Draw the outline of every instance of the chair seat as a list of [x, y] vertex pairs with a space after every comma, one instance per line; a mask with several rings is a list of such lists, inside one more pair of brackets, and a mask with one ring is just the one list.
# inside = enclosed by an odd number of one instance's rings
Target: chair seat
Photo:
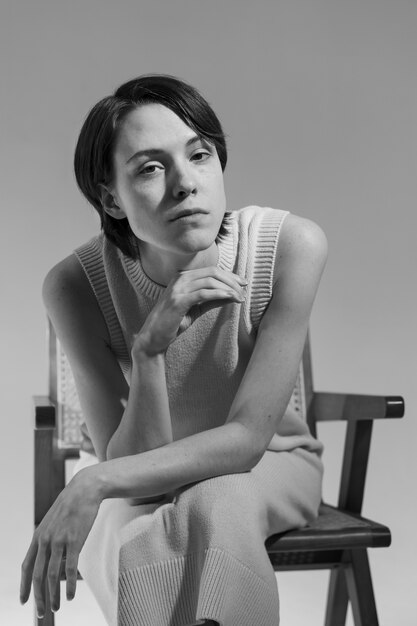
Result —
[[[385, 526], [355, 514], [340, 510], [324, 503], [320, 506], [318, 518], [309, 525], [301, 529], [289, 531], [269, 537], [265, 544], [272, 564], [277, 568], [310, 564], [314, 567], [338, 561], [337, 551], [341, 559], [343, 550], [373, 547], [385, 547], [390, 545], [391, 537], [390, 530]], [[321, 550], [321, 554], [314, 554]]]

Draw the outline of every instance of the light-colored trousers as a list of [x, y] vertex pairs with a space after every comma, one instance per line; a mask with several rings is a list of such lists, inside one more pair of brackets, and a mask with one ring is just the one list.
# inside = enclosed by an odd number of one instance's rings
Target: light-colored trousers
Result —
[[[249, 472], [214, 477], [179, 489], [175, 495], [156, 503], [133, 506], [123, 499], [107, 499], [101, 504], [97, 517], [80, 555], [79, 569], [96, 598], [110, 626], [183, 626], [200, 623], [205, 619], [215, 620], [222, 626], [276, 626], [279, 622], [279, 601], [275, 575], [264, 546], [267, 536], [303, 526], [316, 517], [321, 497], [322, 465], [319, 455], [301, 448], [286, 452], [266, 451], [259, 463]], [[74, 472], [96, 461], [96, 457], [83, 452]]]

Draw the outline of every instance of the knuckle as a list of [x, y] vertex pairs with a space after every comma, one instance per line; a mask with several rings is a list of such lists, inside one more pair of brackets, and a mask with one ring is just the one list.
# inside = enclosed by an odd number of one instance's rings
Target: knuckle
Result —
[[72, 559], [73, 561], [77, 562], [79, 552], [81, 548], [82, 544], [77, 533], [73, 532], [69, 534], [66, 542], [67, 546], [67, 556], [68, 560]]
[[39, 538], [38, 543], [41, 548], [44, 548], [50, 544], [51, 537], [50, 536], [48, 532], [44, 532], [43, 534], [39, 536]]
[[60, 550], [65, 546], [65, 540], [62, 536], [58, 536], [53, 538], [52, 543], [54, 548]]

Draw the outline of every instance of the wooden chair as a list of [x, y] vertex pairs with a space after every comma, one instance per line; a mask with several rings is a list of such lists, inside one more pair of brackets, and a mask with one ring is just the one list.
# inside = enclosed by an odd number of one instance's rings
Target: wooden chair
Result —
[[[348, 602], [351, 603], [355, 626], [373, 626], [378, 624], [377, 614], [367, 553], [368, 548], [390, 546], [390, 531], [386, 526], [361, 517], [361, 512], [372, 429], [374, 419], [398, 418], [404, 415], [404, 400], [399, 396], [388, 397], [313, 392], [309, 340], [307, 339], [297, 382], [291, 401], [295, 409], [308, 421], [311, 431], [316, 434], [316, 423], [337, 420], [347, 423], [341, 480], [337, 507], [321, 504], [319, 518], [310, 526], [270, 537], [265, 544], [274, 570], [331, 569], [325, 622], [325, 626], [341, 626], [345, 624]], [[39, 524], [65, 484], [65, 461], [78, 457], [81, 439], [80, 430], [81, 413], [70, 368], [51, 325], [49, 325], [50, 397], [35, 397], [35, 526]], [[45, 617], [34, 621], [39, 626], [54, 626], [54, 615], [47, 604]]]

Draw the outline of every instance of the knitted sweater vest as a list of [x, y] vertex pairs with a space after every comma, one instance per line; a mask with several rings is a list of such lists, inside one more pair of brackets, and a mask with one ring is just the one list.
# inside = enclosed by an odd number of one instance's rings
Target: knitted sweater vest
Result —
[[[183, 319], [177, 337], [170, 345], [166, 353], [166, 380], [174, 440], [224, 424], [253, 350], [260, 321], [272, 296], [273, 274], [281, 227], [288, 212], [269, 208], [251, 206], [232, 212], [227, 234], [218, 244], [218, 267], [246, 277], [248, 281], [247, 295], [244, 303], [230, 303], [211, 309], [205, 305], [193, 307]], [[139, 259], [134, 260], [126, 256], [101, 233], [74, 251], [88, 278], [109, 330], [111, 348], [120, 365], [126, 379], [130, 384], [131, 368], [130, 353], [134, 337], [138, 333], [147, 317], [165, 288], [152, 281], [144, 272]], [[277, 436], [273, 450], [287, 450], [301, 445], [311, 450], [321, 451], [321, 444], [311, 436], [306, 425], [293, 411], [285, 417], [285, 436]]]

